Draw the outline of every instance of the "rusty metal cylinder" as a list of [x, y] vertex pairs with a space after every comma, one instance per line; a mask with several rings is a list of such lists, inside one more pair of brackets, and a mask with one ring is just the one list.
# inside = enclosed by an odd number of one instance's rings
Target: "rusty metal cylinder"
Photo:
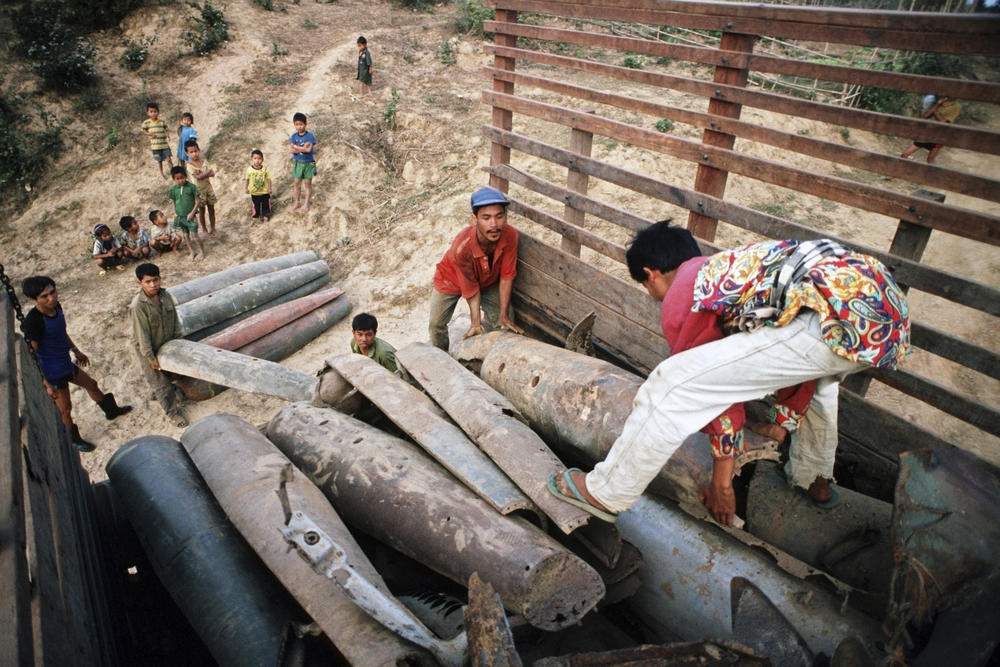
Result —
[[126, 443], [108, 461], [107, 472], [113, 488], [156, 574], [220, 665], [254, 665], [269, 666], [278, 665], [287, 623], [306, 621], [300, 611], [227, 519], [180, 443], [164, 436], [145, 436]]
[[345, 596], [334, 583], [293, 550], [281, 532], [287, 523], [285, 512], [297, 512], [306, 516], [342, 550], [353, 568], [386, 595], [391, 593], [320, 490], [307, 479], [253, 425], [234, 415], [216, 414], [199, 420], [184, 432], [180, 440], [214, 495], [240, 533], [268, 567], [352, 664], [395, 665], [418, 659], [427, 664], [429, 656], [381, 625]]
[[774, 463], [761, 461], [758, 465], [748, 490], [747, 509], [747, 528], [749, 532], [801, 560], [826, 571], [841, 580], [867, 593], [864, 600], [854, 600], [870, 612], [880, 614], [886, 606], [893, 564], [890, 531], [892, 504], [837, 486], [839, 500], [828, 508], [818, 506], [799, 490], [790, 488]]
[[322, 489], [343, 520], [464, 586], [475, 571], [494, 587], [508, 610], [522, 615], [533, 625], [545, 630], [558, 630], [577, 623], [604, 595], [604, 586], [596, 570], [528, 522], [501, 515], [414, 446], [331, 409], [296, 402], [281, 409], [268, 425], [267, 436], [295, 465]]

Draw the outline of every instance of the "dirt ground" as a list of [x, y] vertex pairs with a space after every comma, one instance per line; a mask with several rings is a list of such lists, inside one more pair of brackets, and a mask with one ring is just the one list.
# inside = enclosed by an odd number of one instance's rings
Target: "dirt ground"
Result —
[[[100, 276], [90, 257], [90, 230], [100, 221], [117, 228], [117, 218], [130, 213], [143, 223], [150, 209], [169, 209], [168, 182], [161, 177], [138, 128], [144, 118], [144, 99], [158, 99], [174, 148], [180, 113], [191, 110], [202, 146], [215, 170], [219, 235], [206, 239], [206, 260], [193, 263], [184, 252], [157, 257], [167, 286], [254, 259], [308, 249], [316, 249], [331, 266], [334, 283], [344, 289], [355, 309], [378, 315], [381, 336], [397, 346], [426, 339], [426, 311], [434, 265], [468, 217], [468, 193], [486, 183], [489, 147], [480, 130], [490, 116], [479, 95], [488, 84], [480, 69], [490, 62], [477, 39], [455, 36], [452, 5], [439, 5], [431, 12], [410, 12], [381, 2], [277, 3], [282, 11], [266, 11], [249, 0], [232, 0], [224, 6], [230, 29], [230, 43], [209, 57], [189, 56], [180, 39], [179, 6], [143, 8], [97, 38], [102, 94], [127, 108], [126, 130], [112, 147], [100, 116], [80, 111], [68, 100], [58, 106], [71, 147], [34, 191], [30, 205], [0, 222], [4, 267], [15, 280], [41, 272], [55, 277], [74, 341], [94, 360], [90, 371], [103, 388], [136, 408], [130, 416], [109, 423], [80, 389], [73, 388], [74, 414], [83, 434], [99, 446], [82, 460], [95, 481], [102, 480], [107, 459], [128, 439], [147, 434], [180, 435], [149, 396], [128, 354], [128, 305], [137, 287], [131, 270]], [[837, 205], [772, 191], [767, 185], [733, 177], [728, 192], [753, 206], [780, 205], [787, 216], [886, 248], [893, 228], [854, 217]], [[293, 213], [291, 167], [286, 150], [293, 112], [305, 112], [318, 142], [314, 200], [309, 214]], [[1000, 260], [994, 248], [935, 234], [926, 262], [996, 285]], [[274, 176], [274, 217], [269, 224], [250, 227], [243, 177], [252, 148], [260, 148]], [[281, 405], [280, 400], [230, 391], [185, 408], [190, 421], [218, 412], [231, 412], [259, 425]], [[941, 305], [934, 298], [913, 294], [912, 303], [917, 320], [932, 312], [958, 334], [995, 346], [991, 318]], [[690, 184], [688, 167], [671, 160], [630, 155], [628, 146], [596, 143], [593, 153], [669, 181]], [[349, 317], [282, 363], [304, 372], [315, 372], [327, 356], [349, 349]], [[986, 457], [1000, 461], [1000, 443], [985, 442], [964, 425], [928, 413], [921, 404], [897, 403], [905, 417], [935, 423], [951, 438], [975, 440]], [[996, 406], [1000, 388], [996, 382], [960, 374], [943, 361], [916, 357], [914, 362]], [[367, 98], [356, 91], [356, 37], [366, 35], [374, 57], [374, 89]], [[124, 40], [155, 36], [147, 62], [134, 73], [118, 67]], [[1000, 174], [1000, 160], [946, 148], [939, 163]], [[898, 152], [909, 142], [854, 133], [850, 143]], [[770, 122], [829, 139], [836, 133], [798, 119], [775, 118]], [[649, 204], [622, 194], [617, 204], [658, 220], [662, 211], [641, 210]], [[719, 243], [735, 244], [749, 239], [747, 233], [722, 225]], [[976, 123], [1000, 131], [1000, 115], [980, 109]], [[396, 93], [393, 131], [380, 131], [380, 122], [392, 105]], [[32, 85], [16, 67], [7, 73], [8, 85]], [[447, 39], [457, 62], [444, 66], [440, 51]], [[697, 138], [701, 131], [678, 126], [678, 135]], [[766, 111], [748, 110], [749, 117], [767, 119]], [[886, 186], [909, 190], [905, 182]], [[968, 206], [990, 210], [979, 201]]]

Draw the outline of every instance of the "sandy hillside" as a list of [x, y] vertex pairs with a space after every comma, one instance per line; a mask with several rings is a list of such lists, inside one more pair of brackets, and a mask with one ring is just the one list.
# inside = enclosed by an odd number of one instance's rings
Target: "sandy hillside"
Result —
[[[83, 459], [94, 480], [104, 479], [104, 464], [117, 447], [133, 437], [153, 433], [179, 436], [147, 393], [127, 353], [127, 306], [137, 287], [130, 270], [101, 277], [90, 258], [90, 229], [100, 221], [116, 227], [119, 216], [129, 213], [144, 222], [149, 209], [169, 209], [167, 187], [149, 156], [148, 141], [138, 133], [146, 99], [159, 100], [174, 148], [180, 113], [191, 110], [206, 157], [217, 171], [219, 235], [206, 241], [207, 259], [194, 263], [183, 253], [158, 257], [167, 286], [250, 260], [315, 248], [332, 267], [333, 282], [345, 290], [357, 312], [368, 310], [379, 317], [381, 335], [397, 346], [426, 338], [426, 309], [433, 266], [468, 216], [468, 193], [487, 182], [481, 167], [489, 162], [489, 149], [480, 132], [489, 112], [478, 100], [485, 83], [480, 69], [489, 62], [477, 40], [454, 35], [452, 5], [440, 5], [431, 12], [414, 12], [357, 1], [276, 3], [283, 11], [268, 12], [249, 0], [231, 0], [225, 7], [231, 42], [208, 58], [188, 55], [179, 38], [178, 6], [143, 8], [97, 38], [102, 93], [126, 117], [116, 145], [110, 147], [102, 116], [82, 112], [67, 100], [57, 107], [73, 146], [43, 181], [35, 184], [33, 201], [0, 224], [5, 268], [17, 280], [38, 272], [56, 278], [74, 341], [93, 359], [92, 373], [103, 389], [136, 406], [133, 415], [108, 423], [80, 389], [73, 388], [74, 416], [83, 434], [100, 445]], [[309, 214], [291, 213], [292, 181], [287, 146], [293, 112], [306, 112], [318, 141], [314, 202]], [[249, 227], [242, 179], [252, 148], [260, 148], [275, 178], [274, 217], [269, 225]], [[259, 424], [269, 419], [281, 401], [229, 391], [211, 400], [186, 406], [189, 421], [217, 412], [231, 412]], [[964, 257], [961, 272], [994, 284], [1000, 267], [993, 249], [932, 243], [931, 263], [947, 266]], [[282, 363], [305, 372], [315, 372], [328, 355], [346, 350], [350, 336], [349, 318]], [[685, 166], [647, 156], [631, 162], [625, 146], [595, 143], [594, 154], [669, 180], [691, 183]], [[824, 206], [822, 218], [834, 232], [886, 247], [892, 231], [843, 216]], [[793, 219], [808, 220], [811, 202], [770, 193], [766, 187], [734, 178], [730, 187], [752, 203], [779, 200]], [[359, 99], [355, 91], [356, 37], [367, 36], [376, 67], [373, 95]], [[148, 61], [135, 73], [118, 67], [123, 40], [155, 36]], [[988, 323], [976, 314], [962, 314], [963, 334], [981, 340]], [[624, 196], [618, 203], [655, 219], [679, 212], [641, 210], [647, 204]], [[396, 87], [395, 129], [386, 132], [381, 121]], [[7, 72], [7, 85], [32, 87], [25, 69]], [[723, 226], [720, 243], [747, 241], [744, 233]], [[443, 66], [439, 51], [448, 39], [458, 62]], [[974, 389], [997, 398], [997, 385], [973, 378]], [[961, 151], [943, 151], [940, 162], [965, 159]], [[679, 136], [700, 137], [694, 128], [677, 127]], [[856, 135], [851, 141], [865, 143], [889, 140]], [[1000, 164], [984, 165], [989, 173], [1000, 173]], [[897, 139], [888, 150], [900, 150], [905, 142]], [[998, 129], [995, 115], [986, 123]]]

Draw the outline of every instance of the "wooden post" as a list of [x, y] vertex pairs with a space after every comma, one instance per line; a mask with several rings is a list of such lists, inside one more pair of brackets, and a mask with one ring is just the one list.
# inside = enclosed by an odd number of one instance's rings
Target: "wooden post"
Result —
[[[571, 132], [569, 150], [587, 158], [591, 155], [593, 136], [591, 132], [573, 128]], [[589, 175], [574, 169], [571, 162], [567, 172], [567, 189], [577, 193], [586, 194], [588, 189]], [[566, 222], [579, 227], [583, 226], [585, 219], [585, 213], [573, 207], [567, 202], [564, 208], [564, 218]], [[562, 236], [560, 249], [579, 258], [581, 244]], [[589, 110], [585, 113], [594, 114], [594, 110]]]
[[0, 414], [0, 445], [3, 463], [0, 467], [0, 532], [3, 536], [3, 547], [0, 552], [0, 651], [12, 664], [23, 665], [34, 664], [28, 564], [26, 559], [25, 498], [22, 477], [20, 427], [16, 365], [14, 346], [15, 334], [12, 305], [5, 294], [0, 294], [0, 403], [4, 407]]
[[[512, 111], [492, 107], [492, 125], [507, 132], [512, 129]], [[510, 164], [510, 148], [494, 142], [491, 146], [491, 166], [495, 167], [502, 164]], [[494, 56], [494, 68], [499, 71], [515, 71], [515, 59], [510, 57]], [[493, 83], [493, 91], [512, 95], [514, 91], [514, 82], [502, 81], [494, 78]], [[517, 11], [511, 10], [497, 9], [495, 20], [503, 22], [517, 23]], [[517, 36], [497, 33], [495, 37], [495, 44], [501, 46], [516, 47]], [[508, 181], [491, 173], [489, 185], [506, 193], [508, 189]]]
[[[932, 229], [906, 220], [900, 220], [889, 250], [891, 254], [916, 261], [920, 260], [929, 240]], [[860, 396], [864, 396], [871, 382], [871, 376], [866, 373], [856, 373], [848, 378], [842, 383], [842, 387], [856, 393]], [[910, 193], [914, 196], [941, 203], [946, 199], [944, 194], [926, 190], [920, 189]], [[908, 292], [909, 286], [901, 283], [899, 284], [904, 293]]]
[[[703, 161], [698, 167], [695, 179], [694, 190], [715, 197], [722, 197], [725, 191], [728, 172], [714, 167]], [[714, 241], [718, 220], [691, 210], [689, 217], [687, 227], [696, 236], [708, 241]], [[723, 66], [716, 66], [713, 82], [735, 86], [745, 86], [748, 78], [748, 69]], [[751, 52], [757, 36], [724, 32], [720, 44], [721, 50]], [[740, 118], [742, 104], [727, 102], [721, 92], [709, 101], [708, 113], [733, 118]], [[735, 136], [710, 129], [706, 129], [703, 135], [703, 144], [730, 149], [734, 146]]]

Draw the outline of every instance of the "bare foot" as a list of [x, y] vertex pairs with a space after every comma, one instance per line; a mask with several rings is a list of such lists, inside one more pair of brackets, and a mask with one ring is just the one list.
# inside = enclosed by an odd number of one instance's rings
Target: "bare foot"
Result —
[[205, 256], [204, 251], [200, 251], [194, 259], [197, 261], [202, 260], [206, 257]]
[[307, 204], [301, 208], [302, 212], [307, 212], [310, 210], [310, 206]]
[[832, 493], [829, 480], [818, 475], [808, 489], [809, 497], [816, 502], [823, 503], [827, 502], [832, 498]]
[[[568, 473], [580, 494], [591, 505], [603, 511], [611, 513], [611, 511], [593, 497], [586, 488], [586, 474], [581, 471], [569, 471]], [[566, 483], [562, 475], [556, 475], [555, 479], [557, 489], [563, 494], [570, 497], [576, 496]]]
[[268, 217], [262, 217], [261, 220], [264, 224], [268, 223], [270, 218]]
[[191, 260], [194, 261], [196, 258], [196, 252], [193, 250], [191, 250], [189, 255]]

